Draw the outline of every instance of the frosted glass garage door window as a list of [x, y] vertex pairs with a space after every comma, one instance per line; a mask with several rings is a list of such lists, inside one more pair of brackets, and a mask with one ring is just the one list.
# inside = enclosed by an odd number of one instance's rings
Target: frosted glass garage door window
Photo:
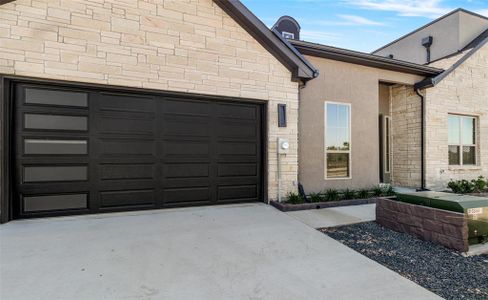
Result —
[[24, 128], [29, 129], [60, 130], [85, 131], [88, 129], [88, 121], [87, 117], [83, 116], [54, 115], [40, 114], [32, 114], [26, 113], [24, 116]]
[[79, 92], [65, 91], [34, 88], [25, 88], [25, 102], [31, 104], [56, 105], [64, 106], [83, 107], [88, 107], [88, 93]]
[[58, 154], [65, 155], [84, 155], [88, 154], [87, 140], [73, 140], [51, 139], [24, 139], [24, 154], [29, 155], [54, 155]]

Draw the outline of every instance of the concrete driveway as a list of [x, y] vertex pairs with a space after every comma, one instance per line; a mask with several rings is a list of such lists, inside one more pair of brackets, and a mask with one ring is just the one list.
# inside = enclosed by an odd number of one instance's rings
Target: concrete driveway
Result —
[[0, 226], [0, 296], [1, 300], [22, 299], [193, 299], [398, 299], [438, 299], [435, 295], [291, 217], [263, 204], [210, 207], [192, 208], [33, 220], [15, 221]]

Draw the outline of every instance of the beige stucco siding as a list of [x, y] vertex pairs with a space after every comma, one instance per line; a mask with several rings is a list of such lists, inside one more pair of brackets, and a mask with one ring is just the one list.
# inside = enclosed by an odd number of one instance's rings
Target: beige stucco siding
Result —
[[[426, 97], [426, 179], [428, 188], [437, 189], [444, 189], [450, 179], [470, 179], [482, 175], [488, 178], [488, 45], [485, 45], [462, 64], [435, 87], [425, 90]], [[478, 165], [471, 167], [449, 167], [448, 162], [448, 113], [476, 116], [478, 121], [477, 127], [478, 131], [477, 139], [478, 145]]]
[[[379, 81], [395, 82], [405, 84], [412, 84], [419, 81], [422, 77], [341, 62], [315, 57], [308, 56], [306, 57], [320, 72], [319, 77], [307, 83], [306, 87], [301, 90], [299, 116], [300, 120], [299, 137], [300, 141], [299, 158], [299, 180], [304, 186], [306, 192], [318, 192], [328, 188], [354, 188], [369, 187], [379, 183], [379, 138], [378, 127], [379, 105]], [[351, 143], [352, 166], [351, 179], [325, 180], [324, 117], [324, 105], [326, 101], [347, 103], [351, 105], [351, 113], [352, 117], [351, 130], [352, 136]]]
[[[111, 0], [85, 1], [19, 0], [0, 6], [0, 73], [101, 84], [248, 98], [268, 101], [268, 196], [273, 199], [277, 196], [276, 140], [278, 136], [288, 138], [291, 144], [290, 153], [283, 158], [284, 192], [296, 189], [297, 171], [297, 149], [298, 83], [291, 81], [291, 73], [230, 17], [210, 0], [145, 1]], [[288, 110], [288, 128], [277, 128], [277, 103], [286, 103]]]
[[463, 48], [484, 31], [488, 28], [488, 20], [467, 13], [462, 11], [457, 12], [413, 33], [390, 45], [374, 53], [383, 56], [394, 55], [395, 59], [403, 60], [425, 65], [427, 61], [427, 53], [425, 47], [421, 44], [422, 39], [431, 36], [434, 38], [431, 48], [431, 61], [437, 60], [455, 53]]

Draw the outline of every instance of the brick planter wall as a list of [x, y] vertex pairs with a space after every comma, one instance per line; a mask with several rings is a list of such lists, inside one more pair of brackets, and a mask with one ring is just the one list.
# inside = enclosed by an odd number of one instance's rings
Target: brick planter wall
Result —
[[464, 214], [433, 208], [405, 203], [398, 201], [381, 198], [376, 200], [376, 221], [380, 224], [390, 229], [401, 232], [413, 235], [421, 239], [438, 243], [446, 247], [463, 252], [467, 252], [469, 247], [468, 242], [468, 224]]

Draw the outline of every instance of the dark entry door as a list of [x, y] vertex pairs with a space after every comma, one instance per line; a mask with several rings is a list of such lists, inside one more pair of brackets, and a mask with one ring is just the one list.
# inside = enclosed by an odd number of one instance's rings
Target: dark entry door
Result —
[[129, 210], [256, 201], [262, 200], [263, 195], [262, 180], [262, 105], [252, 103], [220, 100], [208, 100], [193, 96], [141, 94], [20, 84], [15, 87], [15, 192], [14, 207], [15, 217], [33, 217]]

